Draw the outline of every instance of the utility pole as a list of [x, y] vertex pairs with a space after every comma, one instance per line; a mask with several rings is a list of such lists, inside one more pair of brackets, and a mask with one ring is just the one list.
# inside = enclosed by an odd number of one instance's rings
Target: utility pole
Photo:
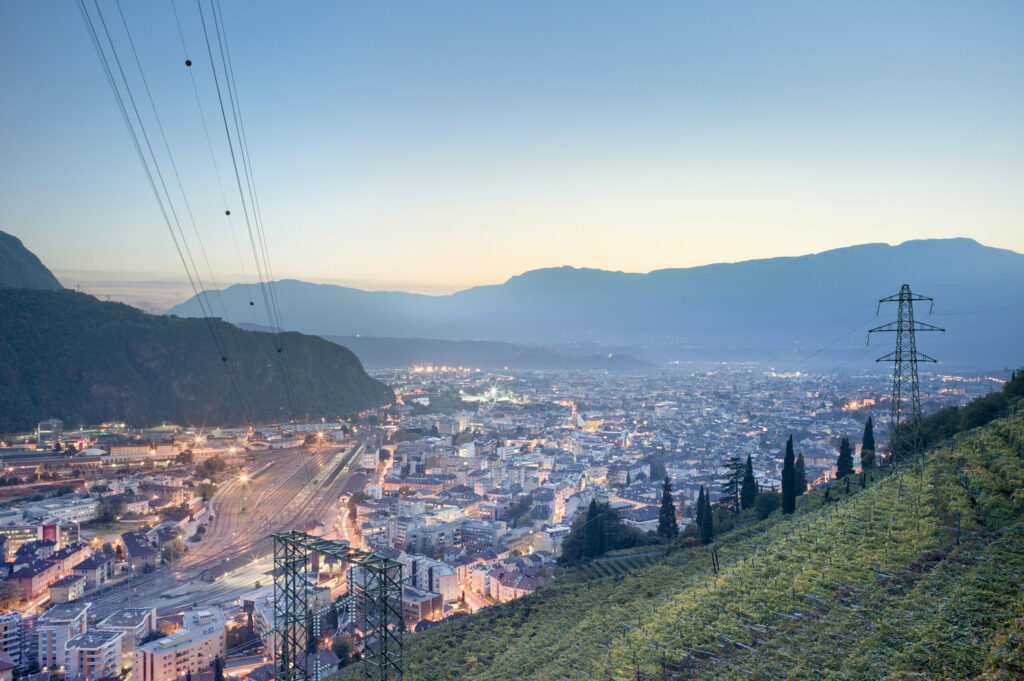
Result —
[[[898, 294], [891, 295], [878, 301], [877, 315], [883, 302], [898, 302], [898, 319], [869, 330], [868, 343], [872, 332], [896, 332], [896, 349], [875, 361], [894, 363], [889, 424], [890, 444], [890, 454], [904, 451], [909, 447], [908, 453], [918, 453], [923, 445], [920, 427], [921, 415], [918, 376], [918, 362], [937, 363], [937, 360], [917, 351], [915, 332], [920, 331], [931, 331], [944, 332], [941, 328], [914, 320], [913, 303], [919, 301], [930, 301], [929, 314], [934, 304], [933, 298], [913, 293], [908, 284], [903, 284]], [[900, 427], [901, 422], [909, 423], [909, 427]]]

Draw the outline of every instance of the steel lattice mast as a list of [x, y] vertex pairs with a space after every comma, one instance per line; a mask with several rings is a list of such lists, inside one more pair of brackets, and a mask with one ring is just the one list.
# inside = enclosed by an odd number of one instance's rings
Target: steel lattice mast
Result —
[[[314, 651], [310, 649], [310, 641], [319, 637], [319, 617], [332, 609], [356, 607], [363, 635], [365, 658], [363, 666], [365, 678], [371, 681], [402, 681], [404, 621], [402, 615], [402, 564], [374, 553], [353, 548], [345, 542], [327, 540], [299, 531], [274, 534], [274, 648], [275, 678], [279, 681], [320, 681], [322, 670], [314, 663], [311, 668], [308, 662]], [[307, 572], [315, 555], [336, 559], [355, 567], [349, 569], [350, 596], [342, 602], [319, 610], [312, 606], [312, 593]], [[358, 570], [358, 579], [352, 574]]]
[[[918, 362], [938, 363], [936, 359], [919, 352], [916, 345], [916, 331], [945, 331], [938, 327], [914, 320], [913, 303], [919, 301], [929, 301], [933, 307], [933, 298], [913, 293], [908, 284], [903, 284], [899, 292], [879, 300], [877, 314], [883, 302], [898, 302], [898, 319], [869, 330], [869, 343], [871, 332], [896, 332], [896, 349], [875, 361], [880, 362], [894, 362], [889, 424], [890, 453], [903, 452], [909, 447], [909, 453], [917, 452], [922, 446], [919, 420], [921, 416], [918, 374]], [[909, 423], [910, 427], [900, 427], [900, 423]]]

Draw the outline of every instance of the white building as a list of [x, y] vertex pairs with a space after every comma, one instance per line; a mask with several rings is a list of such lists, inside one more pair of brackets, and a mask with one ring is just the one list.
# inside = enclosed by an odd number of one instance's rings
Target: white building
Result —
[[115, 677], [120, 674], [122, 665], [122, 641], [125, 636], [123, 632], [94, 630], [82, 633], [70, 639], [65, 646], [65, 674], [67, 678], [82, 675], [90, 679], [97, 679], [105, 677]]
[[16, 612], [0, 615], [0, 652], [8, 654], [17, 666], [21, 664], [23, 634], [24, 632], [24, 623], [21, 614]]
[[133, 651], [131, 681], [171, 681], [189, 673], [196, 673], [209, 667], [218, 656], [225, 657], [226, 649], [225, 619], [219, 608], [213, 607], [184, 612], [184, 627], [176, 633], [138, 647]]
[[135, 648], [141, 644], [146, 635], [155, 629], [157, 616], [156, 608], [125, 608], [114, 612], [97, 625], [97, 630], [120, 632], [125, 635], [121, 643], [122, 654], [125, 659], [123, 666], [129, 666], [132, 661], [132, 654]]
[[69, 640], [85, 632], [87, 625], [87, 612], [92, 603], [76, 601], [57, 605], [39, 616], [35, 627], [37, 640], [38, 662], [41, 667], [65, 665], [65, 646]]

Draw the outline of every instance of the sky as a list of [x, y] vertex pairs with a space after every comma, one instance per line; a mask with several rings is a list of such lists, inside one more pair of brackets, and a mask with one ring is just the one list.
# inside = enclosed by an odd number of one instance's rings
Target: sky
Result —
[[[503, 2], [281, 2], [221, 0], [274, 277], [435, 294], [502, 281], [525, 270], [564, 265], [636, 271], [814, 252], [859, 243], [962, 236], [1024, 253], [1024, 3], [1017, 2]], [[0, 1], [0, 229], [18, 235], [66, 285], [153, 309], [167, 308], [192, 293], [75, 1]], [[196, 222], [184, 229], [205, 285], [253, 281], [256, 276], [196, 4], [188, 0], [141, 2], [120, 3]], [[141, 104], [145, 98], [115, 1], [98, 0]]]

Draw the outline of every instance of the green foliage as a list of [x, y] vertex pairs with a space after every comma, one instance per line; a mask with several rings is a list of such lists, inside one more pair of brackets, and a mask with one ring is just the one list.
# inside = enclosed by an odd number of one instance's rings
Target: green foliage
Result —
[[794, 491], [797, 496], [805, 494], [808, 487], [808, 483], [806, 479], [806, 467], [804, 458], [802, 452], [797, 457], [794, 467]]
[[196, 465], [196, 476], [203, 478], [214, 478], [216, 474], [225, 469], [225, 461], [220, 457], [216, 455], [202, 461]]
[[157, 629], [154, 629], [146, 634], [141, 640], [140, 645], [143, 645], [147, 643], [161, 639], [167, 636], [167, 634]]
[[[1019, 403], [1024, 397], [1024, 370], [1016, 370], [1009, 381], [1005, 383], [1002, 389], [971, 401], [963, 408], [949, 407], [923, 418], [919, 423], [921, 439], [926, 448], [953, 437], [957, 434], [988, 424], [994, 419], [1006, 416], [1020, 408]], [[903, 458], [909, 452], [900, 451], [895, 452], [896, 458]]]
[[699, 491], [695, 512], [695, 520], [694, 525], [696, 526], [698, 534], [703, 525], [703, 517], [705, 510], [705, 489], [703, 485], [701, 485]]
[[770, 516], [776, 510], [781, 507], [781, 495], [776, 492], [762, 492], [757, 495], [754, 504], [754, 509], [759, 519], [763, 520]]
[[607, 505], [591, 501], [587, 515], [575, 519], [569, 535], [562, 542], [562, 554], [559, 558], [559, 564], [573, 566], [603, 555], [609, 551], [615, 551], [657, 543], [658, 539], [656, 535], [646, 533], [636, 528], [622, 524], [618, 512]]
[[712, 543], [715, 537], [714, 524], [714, 518], [712, 508], [710, 502], [710, 496], [706, 493], [704, 499], [704, 510], [701, 516], [700, 536], [702, 544], [706, 545]]
[[676, 511], [672, 495], [672, 487], [669, 478], [665, 475], [663, 485], [663, 492], [660, 510], [659, 511], [659, 521], [657, 531], [658, 535], [667, 541], [674, 540], [677, 536], [679, 531], [676, 516]]
[[782, 485], [782, 510], [783, 514], [792, 514], [795, 509], [796, 485], [796, 478], [795, 463], [792, 434], [790, 435], [787, 442], [781, 481]]
[[840, 442], [839, 453], [837, 461], [836, 478], [838, 479], [843, 478], [854, 473], [854, 468], [852, 454], [852, 449], [848, 439], [845, 435]]
[[722, 495], [719, 501], [719, 505], [723, 510], [738, 511], [740, 504], [739, 495], [745, 471], [745, 467], [743, 461], [740, 457], [733, 456], [728, 458], [725, 465], [727, 471], [725, 480], [720, 490]]
[[654, 454], [645, 458], [643, 462], [648, 464], [650, 467], [650, 478], [652, 481], [666, 478], [668, 474], [663, 461], [658, 455]]
[[344, 666], [353, 660], [356, 655], [356, 649], [351, 637], [344, 635], [338, 635], [333, 638], [331, 642], [331, 650], [339, 659], [341, 666]]
[[862, 471], [875, 466], [875, 441], [873, 431], [873, 421], [870, 416], [865, 424], [864, 433], [862, 439], [861, 464]]
[[[284, 367], [278, 359], [276, 334], [246, 331], [218, 320], [210, 321], [227, 346], [227, 363], [215, 344], [206, 320], [150, 315], [124, 304], [100, 301], [91, 296], [67, 290], [54, 291], [0, 288], [0, 394], [0, 432], [28, 430], [35, 427], [41, 412], [69, 423], [98, 423], [114, 418], [140, 425], [183, 420], [198, 423], [243, 423], [248, 420], [277, 421], [290, 416], [283, 393]], [[393, 401], [393, 391], [367, 375], [355, 355], [345, 348], [316, 337], [290, 332], [282, 335], [298, 413], [334, 418]], [[232, 368], [245, 404], [240, 404], [224, 364]]]
[[755, 503], [758, 492], [758, 486], [754, 475], [751, 456], [748, 455], [744, 469], [744, 474], [741, 485], [740, 492], [740, 501], [741, 509], [745, 510], [753, 507]]
[[97, 520], [102, 523], [109, 523], [118, 520], [124, 511], [124, 504], [122, 496], [118, 495], [116, 496], [106, 497], [101, 500], [97, 513]]
[[205, 501], [209, 501], [215, 493], [217, 488], [216, 484], [203, 482], [196, 486], [196, 494], [200, 496]]

